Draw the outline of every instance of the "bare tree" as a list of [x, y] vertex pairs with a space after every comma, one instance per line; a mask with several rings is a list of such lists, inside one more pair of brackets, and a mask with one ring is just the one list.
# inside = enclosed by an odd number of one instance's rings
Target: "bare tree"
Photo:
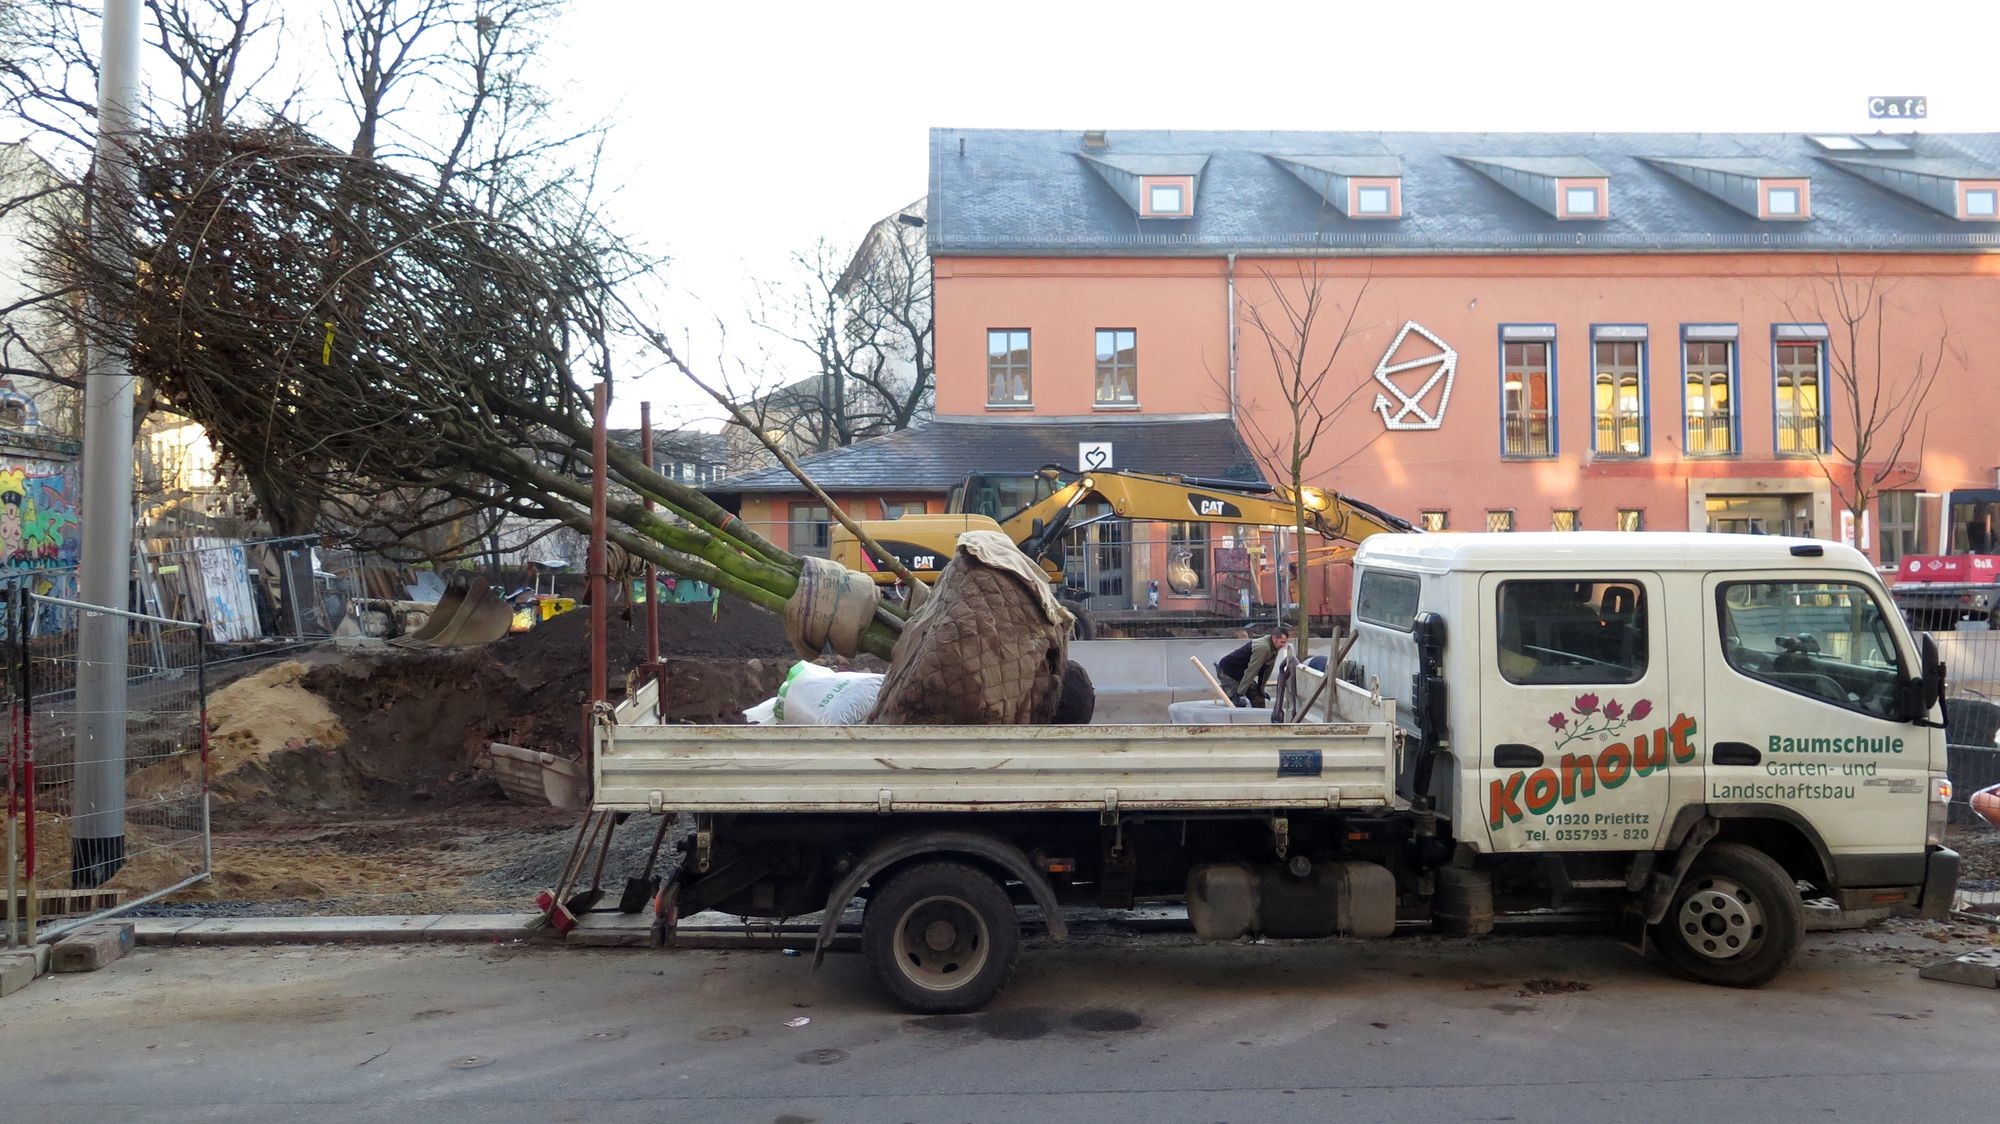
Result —
[[[1884, 342], [1895, 333], [1891, 322], [1910, 313], [1891, 300], [1896, 286], [1877, 273], [1851, 275], [1835, 257], [1831, 274], [1812, 287], [1810, 300], [1785, 302], [1792, 319], [1827, 323], [1826, 365], [1833, 402], [1812, 404], [1810, 412], [1795, 398], [1800, 423], [1825, 432], [1810, 434], [1811, 449], [1842, 510], [1849, 513], [1858, 541], [1866, 514], [1883, 491], [1916, 484], [1932, 408], [1929, 401], [1948, 353], [1962, 366], [1946, 324], [1937, 336], [1935, 348], [1919, 348], [1912, 354], [1892, 355]], [[1823, 413], [1832, 424], [1821, 426], [1817, 415]]]
[[1241, 311], [1253, 346], [1261, 345], [1273, 369], [1278, 408], [1268, 422], [1254, 399], [1238, 414], [1255, 453], [1275, 477], [1288, 487], [1294, 512], [1297, 613], [1295, 636], [1298, 659], [1306, 659], [1311, 611], [1307, 560], [1307, 505], [1325, 494], [1309, 485], [1307, 471], [1320, 442], [1373, 383], [1369, 376], [1350, 379], [1342, 372], [1343, 351], [1366, 328], [1357, 328], [1357, 318], [1373, 279], [1366, 275], [1352, 285], [1328, 275], [1320, 259], [1296, 262], [1288, 274], [1257, 268], [1267, 297], [1259, 302], [1244, 298]]
[[855, 250], [844, 253], [822, 238], [811, 250], [793, 255], [796, 276], [785, 285], [769, 287], [758, 325], [811, 356], [812, 374], [753, 394], [738, 394], [739, 404], [764, 433], [781, 432], [789, 449], [801, 452], [823, 451], [906, 428], [930, 416], [935, 388], [931, 268], [921, 234], [923, 206], [919, 202], [876, 224]]

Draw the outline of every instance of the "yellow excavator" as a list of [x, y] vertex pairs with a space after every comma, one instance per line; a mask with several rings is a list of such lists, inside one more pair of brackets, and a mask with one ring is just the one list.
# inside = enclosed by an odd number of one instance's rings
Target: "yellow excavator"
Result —
[[[1035, 473], [969, 475], [950, 495], [947, 514], [907, 515], [895, 520], [861, 521], [861, 527], [923, 582], [933, 582], [953, 555], [959, 534], [971, 530], [995, 530], [1007, 535], [1059, 585], [1063, 579], [1061, 563], [1050, 555], [1064, 533], [1103, 519], [1206, 523], [1285, 528], [1295, 525], [1294, 504], [1288, 489], [1267, 484], [1112, 470], [1075, 471], [1048, 465]], [[1317, 548], [1309, 556], [1315, 563], [1351, 559], [1354, 544], [1376, 533], [1413, 533], [1419, 529], [1406, 520], [1351, 497], [1310, 487], [1302, 490], [1307, 527], [1338, 546]], [[880, 585], [894, 584], [896, 576], [878, 566], [850, 533], [837, 523], [831, 529], [830, 556], [850, 569], [870, 573]], [[1085, 504], [1104, 504], [1109, 511], [1077, 523], [1072, 514]]]

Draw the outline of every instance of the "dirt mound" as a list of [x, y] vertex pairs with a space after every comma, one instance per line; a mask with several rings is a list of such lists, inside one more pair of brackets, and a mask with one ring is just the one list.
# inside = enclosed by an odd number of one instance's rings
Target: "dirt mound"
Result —
[[287, 660], [224, 686], [210, 696], [207, 709], [210, 723], [209, 760], [212, 780], [220, 778], [249, 763], [262, 761], [281, 748], [297, 749], [306, 745], [337, 746], [347, 741], [347, 730], [323, 698], [303, 685], [309, 668], [298, 660]]
[[[792, 655], [781, 616], [735, 599], [725, 597], [713, 621], [709, 604], [664, 605], [661, 610], [661, 647], [663, 657], [730, 658], [772, 658]], [[489, 647], [495, 659], [521, 672], [523, 679], [588, 671], [588, 608], [580, 608], [542, 623], [529, 632], [508, 637]], [[635, 606], [629, 611], [614, 603], [607, 614], [607, 650], [612, 679], [621, 680], [624, 672], [645, 659], [644, 606]]]

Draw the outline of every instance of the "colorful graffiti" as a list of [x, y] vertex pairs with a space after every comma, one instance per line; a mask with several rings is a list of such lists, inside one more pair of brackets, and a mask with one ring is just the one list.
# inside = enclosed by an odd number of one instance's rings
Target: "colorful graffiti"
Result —
[[73, 567], [80, 557], [80, 527], [77, 510], [76, 479], [74, 467], [44, 460], [0, 459], [0, 572]]

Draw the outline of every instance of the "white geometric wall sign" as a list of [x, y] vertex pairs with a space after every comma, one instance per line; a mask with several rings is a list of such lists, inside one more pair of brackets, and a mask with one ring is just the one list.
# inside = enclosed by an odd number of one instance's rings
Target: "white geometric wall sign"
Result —
[[[1388, 393], [1377, 393], [1372, 407], [1381, 414], [1386, 428], [1393, 431], [1435, 430], [1441, 427], [1455, 374], [1457, 353], [1439, 337], [1414, 321], [1406, 321], [1375, 367], [1374, 378]], [[1390, 362], [1413, 330], [1437, 350], [1395, 363]], [[1392, 375], [1434, 367], [1413, 393], [1405, 391]], [[1427, 405], [1435, 390], [1435, 405]]]
[[1113, 460], [1113, 442], [1079, 442], [1078, 463], [1080, 468], [1086, 471], [1112, 469], [1114, 465]]

